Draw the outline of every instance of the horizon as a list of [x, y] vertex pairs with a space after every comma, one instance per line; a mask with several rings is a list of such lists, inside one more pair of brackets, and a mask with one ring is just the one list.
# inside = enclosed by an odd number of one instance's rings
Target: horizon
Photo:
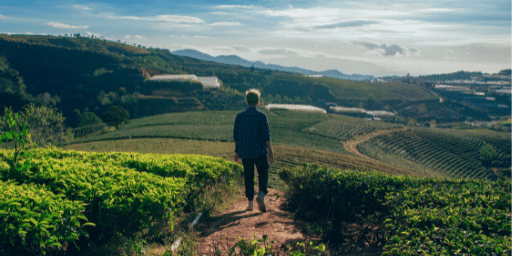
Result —
[[204, 0], [186, 4], [178, 4], [151, 0], [149, 5], [115, 3], [109, 0], [100, 2], [84, 1], [54, 1], [50, 2], [26, 1], [20, 0], [14, 5], [3, 5], [0, 11], [0, 34], [52, 35], [79, 34], [151, 47], [167, 49], [171, 51], [193, 49], [215, 57], [222, 55], [236, 55], [246, 60], [291, 67], [298, 67], [315, 71], [336, 70], [346, 74], [373, 75], [377, 77], [396, 75], [402, 76], [408, 73], [413, 76], [456, 72], [460, 71], [494, 73], [511, 68], [511, 64], [510, 1], [467, 1], [463, 3], [448, 1], [386, 1], [382, 4], [375, 4], [370, 1], [361, 2], [281, 1], [244, 1], [241, 5], [234, 1], [224, 1], [211, 4]]

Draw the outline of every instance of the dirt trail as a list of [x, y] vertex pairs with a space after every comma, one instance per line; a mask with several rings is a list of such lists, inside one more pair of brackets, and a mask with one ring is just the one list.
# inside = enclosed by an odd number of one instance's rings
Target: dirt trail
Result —
[[224, 211], [213, 216], [209, 222], [200, 224], [197, 228], [200, 230], [197, 248], [198, 253], [195, 255], [213, 255], [214, 249], [213, 241], [217, 243], [217, 249], [220, 249], [226, 256], [230, 248], [234, 246], [239, 240], [239, 238], [253, 240], [256, 232], [257, 239], [261, 239], [263, 235], [267, 235], [269, 240], [273, 240], [277, 243], [272, 244], [272, 248], [280, 248], [287, 243], [299, 240], [304, 240], [305, 237], [300, 230], [299, 225], [289, 218], [290, 214], [283, 209], [285, 200], [283, 197], [283, 192], [269, 188], [266, 197], [267, 212], [263, 213], [259, 210], [255, 201], [253, 211], [246, 211], [248, 203], [244, 196], [241, 196]]
[[379, 131], [366, 134], [358, 136], [355, 136], [354, 138], [344, 142], [343, 145], [346, 150], [356, 155], [357, 156], [367, 159], [372, 159], [370, 160], [379, 161], [365, 155], [361, 153], [357, 150], [357, 145], [361, 143], [383, 134], [395, 132], [399, 131], [403, 131], [407, 130], [407, 127], [403, 127], [405, 128], [386, 130], [379, 130]]

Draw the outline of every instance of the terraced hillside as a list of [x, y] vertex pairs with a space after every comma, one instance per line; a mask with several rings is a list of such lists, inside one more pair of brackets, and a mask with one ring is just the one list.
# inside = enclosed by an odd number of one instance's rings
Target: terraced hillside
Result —
[[489, 144], [493, 147], [496, 152], [496, 156], [492, 163], [494, 166], [510, 168], [510, 134], [506, 133], [490, 132], [475, 132], [459, 131], [436, 129], [416, 128], [411, 130], [391, 133], [392, 134], [380, 135], [357, 146], [359, 151], [373, 158], [378, 159], [383, 161], [391, 155], [397, 158], [402, 158], [414, 163], [418, 164], [455, 178], [494, 178], [494, 174], [489, 165], [481, 161], [481, 155], [480, 150], [484, 145]]
[[356, 136], [371, 133], [380, 130], [384, 130], [397, 129], [404, 126], [400, 124], [394, 124], [382, 122], [369, 121], [362, 119], [339, 115], [331, 115], [330, 120], [319, 123], [313, 126], [307, 128], [303, 130], [308, 133], [321, 135], [329, 138], [338, 140], [342, 141], [346, 141]]
[[[401, 126], [382, 122], [368, 121], [356, 118], [334, 114], [309, 113], [300, 111], [278, 110], [261, 110], [267, 114], [273, 143], [282, 145], [293, 146], [345, 154], [349, 153], [343, 147], [342, 142], [355, 136], [372, 132], [377, 130], [390, 129]], [[233, 142], [232, 135], [233, 126], [236, 115], [239, 111], [210, 111], [204, 112], [171, 113], [130, 120], [130, 122], [116, 131], [78, 139], [74, 143], [80, 143], [94, 141], [133, 138], [173, 138]]]

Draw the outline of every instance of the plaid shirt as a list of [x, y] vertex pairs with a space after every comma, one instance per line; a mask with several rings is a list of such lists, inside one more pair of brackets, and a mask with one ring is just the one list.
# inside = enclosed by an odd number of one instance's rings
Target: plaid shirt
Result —
[[268, 152], [265, 142], [270, 140], [270, 131], [266, 114], [254, 107], [250, 107], [244, 111], [241, 112], [236, 116], [233, 133], [233, 137], [236, 142], [235, 153], [236, 151], [241, 159], [249, 159], [256, 158]]

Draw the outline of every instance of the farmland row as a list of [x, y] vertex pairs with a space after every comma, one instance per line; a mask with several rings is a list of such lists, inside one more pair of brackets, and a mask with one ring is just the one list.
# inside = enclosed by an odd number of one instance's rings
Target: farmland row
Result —
[[331, 115], [331, 119], [317, 124], [302, 130], [312, 134], [316, 134], [324, 136], [341, 141], [346, 141], [359, 135], [367, 134], [379, 130], [386, 130], [395, 129], [403, 127], [401, 124], [394, 124], [382, 122], [365, 120], [363, 119], [344, 116]]
[[290, 187], [292, 207], [296, 212], [297, 218], [307, 218], [306, 213], [313, 212], [316, 221], [325, 227], [330, 236], [342, 235], [343, 223], [358, 223], [363, 222], [373, 226], [381, 227], [384, 234], [384, 244], [381, 249], [383, 255], [449, 255], [460, 254], [483, 255], [493, 254], [500, 255], [509, 255], [511, 251], [510, 194], [511, 185], [509, 181], [500, 180], [496, 181], [467, 179], [459, 180], [386, 175], [378, 172], [362, 172], [308, 166], [300, 168], [285, 169], [279, 174]]
[[[485, 168], [480, 160], [480, 149], [487, 142], [476, 137], [462, 137], [450, 133], [435, 131], [428, 129], [415, 129], [411, 131], [396, 132], [389, 135], [381, 135], [359, 145], [358, 148], [364, 154], [375, 156], [372, 151], [381, 150], [387, 153], [394, 154], [414, 162], [433, 169], [452, 177], [463, 178], [492, 178], [492, 173]], [[507, 154], [506, 149], [500, 148], [494, 144], [498, 153], [497, 159], [506, 162], [506, 158], [511, 156]]]
[[[35, 149], [30, 151], [32, 155], [32, 166], [27, 170], [21, 172], [10, 166], [13, 156], [13, 150], [0, 150], [0, 179], [8, 182], [2, 184], [2, 189], [10, 191], [8, 201], [0, 206], [0, 219], [5, 220], [6, 229], [0, 232], [3, 243], [0, 248], [3, 252], [16, 254], [16, 250], [27, 249], [36, 254], [56, 251], [66, 242], [88, 241], [97, 244], [107, 243], [118, 233], [128, 237], [144, 228], [151, 228], [153, 223], [170, 223], [172, 230], [174, 214], [185, 207], [192, 209], [196, 206], [193, 200], [207, 190], [219, 184], [230, 184], [241, 175], [241, 166], [215, 157], [187, 155], [152, 155], [133, 153], [99, 153], [68, 151], [56, 149]], [[38, 198], [44, 194], [55, 206], [49, 208]], [[71, 210], [69, 218], [58, 210], [66, 207]], [[62, 218], [70, 220], [66, 226], [62, 228]], [[13, 218], [12, 212], [18, 212], [17, 218]], [[14, 193], [22, 190], [28, 193]], [[42, 247], [37, 247], [38, 244], [46, 244]]]

